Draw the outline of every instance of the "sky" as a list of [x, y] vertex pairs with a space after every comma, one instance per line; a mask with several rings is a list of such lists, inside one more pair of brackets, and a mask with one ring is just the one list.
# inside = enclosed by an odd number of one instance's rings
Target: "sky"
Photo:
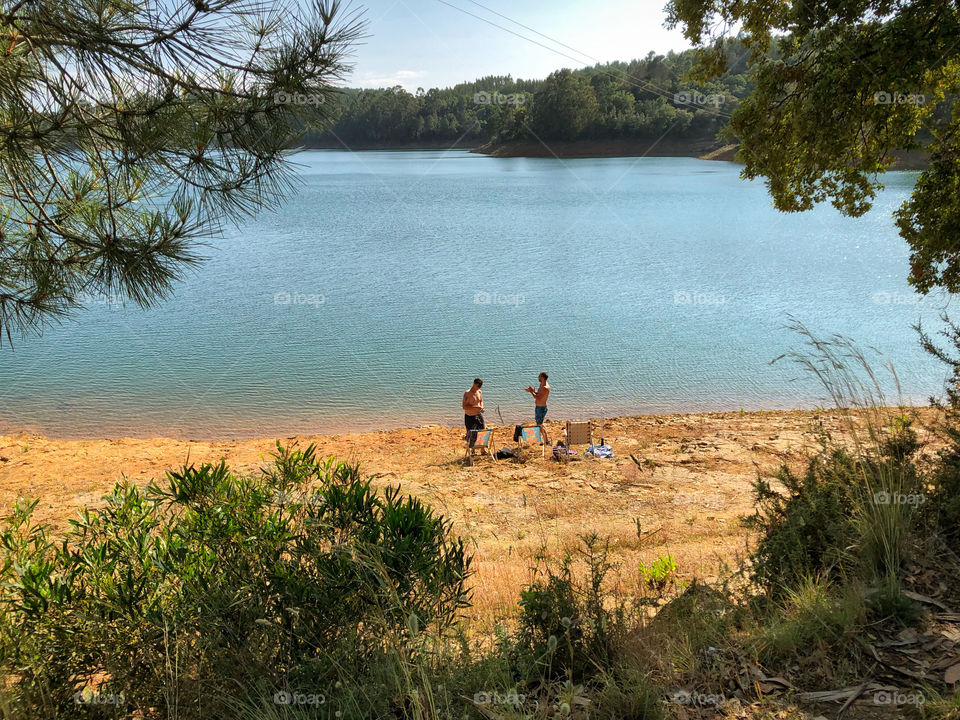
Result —
[[[557, 69], [582, 67], [600, 61], [629, 60], [644, 56], [651, 50], [659, 53], [691, 47], [679, 31], [664, 28], [666, 0], [451, 0], [354, 0], [349, 8], [362, 12], [367, 22], [367, 36], [353, 51], [354, 70], [345, 84], [354, 87], [385, 87], [400, 85], [412, 92], [419, 88], [444, 87], [490, 75], [508, 75], [529, 79], [542, 78]], [[508, 29], [548, 48], [509, 33]], [[501, 29], [468, 14], [478, 16], [507, 30]]]

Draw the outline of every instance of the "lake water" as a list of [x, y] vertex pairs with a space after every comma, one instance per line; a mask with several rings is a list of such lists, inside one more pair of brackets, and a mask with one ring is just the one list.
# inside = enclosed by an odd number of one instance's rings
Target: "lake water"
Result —
[[474, 376], [483, 376], [488, 418], [515, 422], [532, 417], [532, 402], [524, 390], [545, 369], [552, 383], [550, 419], [631, 413], [811, 407], [824, 404], [822, 388], [793, 365], [769, 361], [801, 341], [785, 328], [789, 312], [817, 333], [843, 333], [882, 352], [895, 365], [906, 398], [921, 403], [941, 389], [946, 370], [923, 353], [910, 326], [921, 318], [934, 328], [945, 301], [915, 296], [906, 285], [908, 251], [889, 217], [915, 183], [913, 173], [891, 173], [873, 211], [861, 219], [843, 218], [829, 206], [793, 216], [775, 212], [762, 184], [739, 180], [737, 165], [685, 158], [501, 159], [460, 152], [367, 152], [313, 151], [297, 155], [302, 183], [282, 207], [228, 232], [203, 250], [208, 260], [177, 287], [174, 298], [147, 312], [97, 297], [71, 320], [0, 350], [0, 429], [30, 429], [58, 436], [173, 435], [191, 437], [242, 437], [461, 422], [460, 397]]

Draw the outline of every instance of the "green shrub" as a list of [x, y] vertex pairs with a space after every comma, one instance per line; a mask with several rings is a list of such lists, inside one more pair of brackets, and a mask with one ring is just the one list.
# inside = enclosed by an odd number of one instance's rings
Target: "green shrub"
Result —
[[949, 437], [950, 445], [939, 452], [931, 473], [930, 482], [932, 489], [929, 508], [935, 522], [954, 552], [960, 552], [960, 426], [958, 425], [956, 437]]
[[810, 460], [804, 475], [797, 476], [788, 466], [781, 467], [774, 477], [785, 489], [780, 492], [767, 478], [759, 477], [753, 485], [757, 505], [754, 514], [745, 519], [745, 525], [759, 533], [758, 543], [752, 554], [751, 576], [754, 581], [771, 595], [778, 595], [797, 585], [805, 577], [839, 578], [852, 561], [848, 551], [856, 539], [853, 516], [856, 503], [855, 488], [858, 483], [856, 462], [844, 449], [835, 449], [825, 458], [815, 457]]
[[701, 653], [710, 647], [725, 643], [743, 625], [743, 612], [728, 587], [718, 589], [695, 579], [685, 590], [660, 608], [649, 624], [649, 632], [663, 634], [675, 639], [684, 641], [694, 653]]
[[546, 678], [564, 676], [578, 681], [598, 667], [608, 667], [625, 627], [625, 610], [623, 604], [612, 597], [607, 586], [607, 577], [613, 567], [608, 561], [608, 544], [593, 533], [582, 537], [578, 554], [586, 563], [585, 581], [578, 583], [572, 571], [573, 558], [567, 555], [556, 570], [541, 560], [535, 570], [535, 580], [521, 591], [519, 624], [513, 655], [521, 678], [528, 679], [535, 676]]
[[924, 485], [913, 458], [918, 446], [909, 418], [898, 416], [885, 433], [877, 434], [873, 450], [864, 444], [856, 455], [844, 448], [824, 443], [823, 452], [809, 460], [803, 476], [784, 466], [774, 475], [784, 489], [776, 489], [770, 481], [761, 477], [753, 484], [758, 509], [744, 523], [759, 533], [758, 545], [752, 555], [752, 578], [769, 594], [778, 596], [809, 577], [817, 577], [829, 583], [855, 578], [869, 585], [880, 586], [893, 595], [898, 595], [903, 566], [909, 558], [914, 533], [921, 516], [916, 510], [926, 502]]
[[941, 347], [918, 324], [915, 329], [919, 332], [921, 344], [927, 352], [950, 368], [950, 375], [944, 384], [945, 400], [930, 398], [931, 404], [943, 411], [943, 420], [934, 427], [946, 442], [946, 447], [938, 453], [928, 479], [931, 492], [930, 501], [925, 509], [931, 517], [935, 526], [943, 536], [954, 553], [960, 553], [960, 329], [947, 314], [942, 314], [944, 326], [939, 333], [951, 346], [949, 350]]
[[656, 673], [658, 681], [673, 687], [694, 687], [706, 692], [721, 691], [716, 686], [718, 680], [726, 676], [726, 669], [731, 662], [736, 663], [740, 653], [734, 647], [750, 619], [748, 610], [740, 603], [726, 584], [715, 587], [694, 579], [681, 593], [671, 599], [640, 627], [629, 635], [626, 648], [621, 661], [623, 665]]
[[771, 601], [778, 602], [803, 588], [813, 578], [824, 587], [845, 592], [856, 587], [869, 598], [874, 619], [892, 618], [905, 623], [915, 611], [902, 589], [907, 563], [932, 552], [934, 536], [926, 520], [930, 475], [919, 470], [917, 456], [920, 445], [911, 417], [902, 408], [892, 415], [879, 381], [865, 355], [849, 340], [839, 336], [823, 339], [815, 337], [801, 324], [794, 322], [793, 327], [807, 341], [808, 351], [791, 351], [785, 354], [819, 379], [833, 400], [843, 425], [844, 435], [837, 440], [821, 427], [821, 453], [809, 459], [805, 472], [797, 474], [785, 465], [774, 475], [782, 490], [763, 477], [753, 485], [758, 507], [745, 523], [759, 533], [757, 545], [751, 556], [751, 576]]
[[355, 465], [315, 459], [313, 447], [294, 452], [278, 445], [272, 464], [254, 478], [237, 476], [223, 463], [187, 467], [142, 491], [128, 482], [117, 486], [102, 508], [84, 510], [61, 541], [52, 540], [49, 528], [31, 523], [35, 503], [19, 503], [0, 533], [0, 610], [7, 620], [0, 634], [0, 674], [15, 674], [15, 697], [35, 717], [89, 717], [92, 707], [76, 704], [73, 695], [84, 688], [123, 699], [106, 710], [120, 714], [159, 707], [179, 717], [216, 716], [239, 688], [271, 694], [278, 690], [333, 695], [337, 679], [375, 673], [385, 656], [409, 658], [426, 651], [425, 632], [444, 633], [469, 601], [465, 585], [470, 563], [460, 539], [450, 540], [450, 523], [395, 487], [378, 494]]

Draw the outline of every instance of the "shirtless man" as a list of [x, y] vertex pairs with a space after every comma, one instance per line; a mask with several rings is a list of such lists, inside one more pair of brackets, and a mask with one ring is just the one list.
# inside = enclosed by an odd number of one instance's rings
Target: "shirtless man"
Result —
[[484, 410], [482, 393], [481, 389], [483, 382], [481, 378], [476, 378], [471, 387], [463, 394], [462, 407], [464, 411], [464, 421], [466, 429], [465, 439], [469, 441], [469, 446], [472, 448], [477, 438], [477, 432], [485, 427], [483, 415]]
[[[530, 385], [524, 390], [532, 394], [535, 400], [535, 422], [537, 426], [542, 426], [547, 413], [547, 401], [550, 391], [550, 386], [548, 382], [548, 373], [542, 372], [538, 375], [539, 386], [536, 390]], [[545, 430], [542, 430], [545, 442], [549, 442], [547, 439]]]

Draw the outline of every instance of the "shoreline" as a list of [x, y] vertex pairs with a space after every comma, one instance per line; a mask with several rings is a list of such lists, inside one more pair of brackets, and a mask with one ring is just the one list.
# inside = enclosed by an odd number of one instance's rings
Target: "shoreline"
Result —
[[[411, 145], [363, 145], [346, 147], [332, 144], [304, 146], [302, 150], [344, 151], [353, 152], [381, 152], [444, 151], [457, 150], [490, 157], [511, 158], [548, 158], [571, 159], [648, 157], [680, 157], [737, 164], [743, 164], [735, 158], [739, 145], [718, 143], [714, 141], [672, 142], [654, 142], [642, 140], [581, 140], [577, 141], [554, 141], [547, 147], [540, 143], [532, 141], [515, 141], [495, 145], [489, 142], [478, 145], [415, 144]], [[886, 171], [921, 171], [929, 168], [929, 155], [923, 150], [894, 152], [894, 159]]]
[[678, 140], [669, 138], [656, 140], [631, 139], [554, 141], [546, 144], [534, 141], [526, 140], [497, 144], [487, 143], [470, 151], [494, 157], [530, 157], [572, 159], [579, 158], [632, 157], [685, 157], [703, 159], [709, 159], [707, 156], [723, 148], [722, 144], [712, 139], [690, 139]]
[[[127, 430], [116, 432], [59, 432], [46, 429], [39, 424], [18, 426], [0, 421], [0, 444], [6, 438], [39, 439], [50, 442], [140, 441], [155, 440], [194, 443], [242, 443], [276, 439], [291, 439], [309, 437], [324, 438], [404, 432], [413, 432], [438, 429], [447, 431], [462, 430], [462, 421], [455, 419], [407, 423], [400, 421], [389, 423], [338, 422], [334, 428], [319, 427], [312, 422], [299, 426], [278, 427], [273, 431], [256, 427], [229, 431], [205, 430], [171, 431], [173, 425], [159, 423], [152, 428]], [[676, 410], [643, 410], [633, 413], [614, 408], [603, 418], [607, 422], [633, 420], [692, 418], [726, 418], [731, 416], [808, 414], [820, 411], [820, 407], [813, 404], [807, 406], [781, 407], [752, 407]], [[601, 415], [575, 409], [567, 412], [551, 412], [546, 423], [560, 425], [567, 420], [576, 421], [587, 419], [599, 426]], [[485, 416], [487, 427], [513, 429], [511, 422], [500, 423], [494, 411], [488, 411]], [[929, 404], [905, 406], [911, 408], [929, 409]]]
[[685, 140], [648, 140], [632, 139], [598, 140], [585, 139], [572, 141], [555, 141], [548, 143], [546, 147], [541, 142], [526, 140], [495, 144], [488, 142], [477, 144], [457, 144], [432, 143], [395, 145], [375, 144], [365, 144], [346, 147], [335, 143], [303, 146], [303, 150], [363, 152], [461, 151], [492, 157], [559, 158], [563, 159], [617, 157], [677, 157], [725, 160], [729, 158], [714, 158], [709, 156], [730, 147], [711, 139]]

